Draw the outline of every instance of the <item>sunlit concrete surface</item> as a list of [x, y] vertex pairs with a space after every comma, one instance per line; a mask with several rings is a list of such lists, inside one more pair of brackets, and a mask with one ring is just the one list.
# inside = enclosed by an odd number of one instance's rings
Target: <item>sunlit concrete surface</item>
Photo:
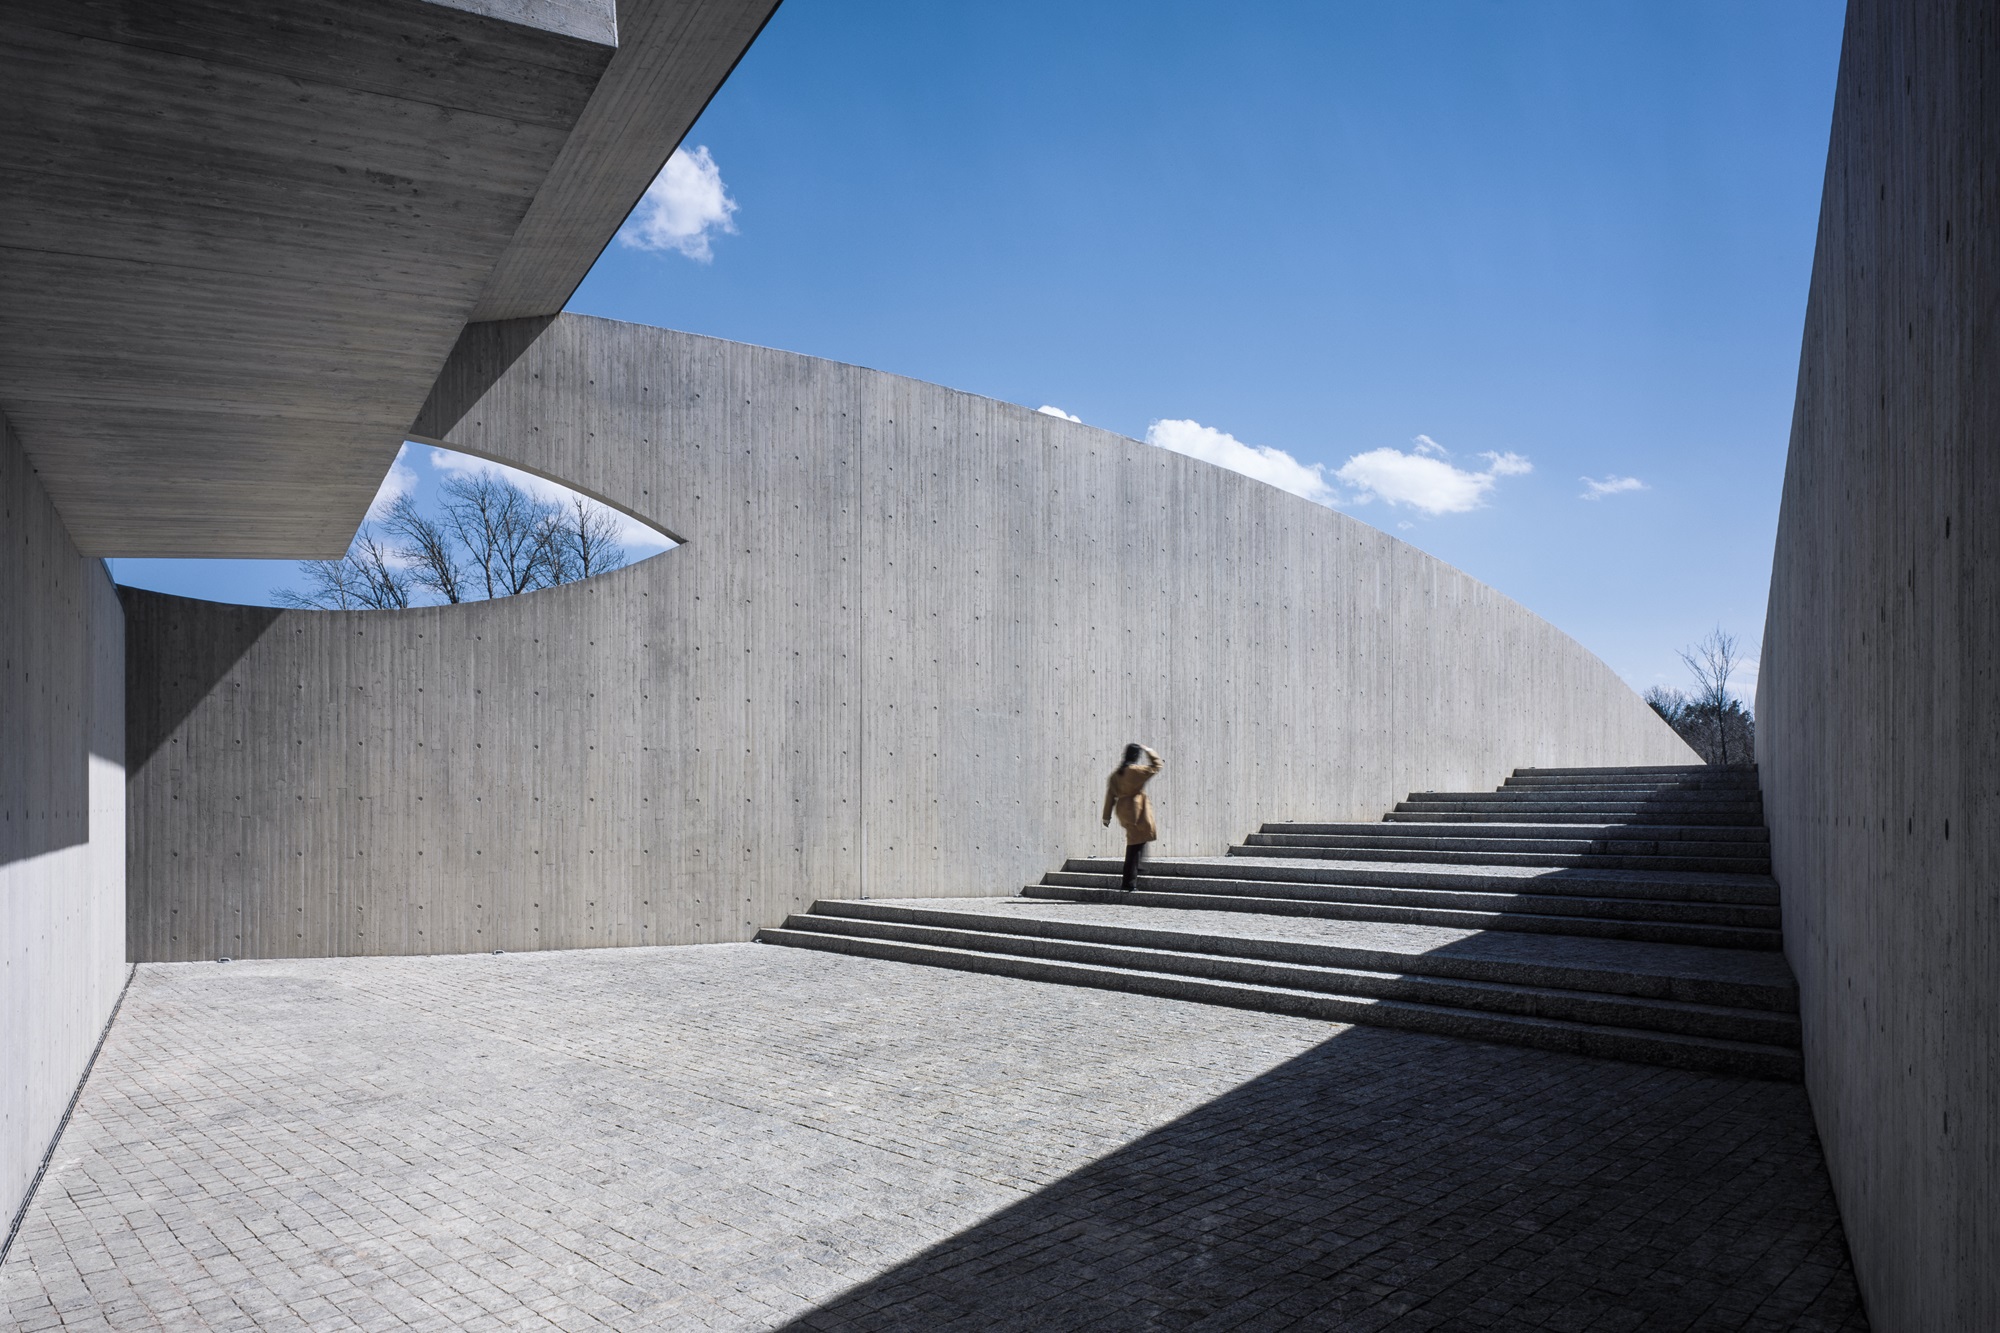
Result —
[[730, 945], [534, 954], [143, 965], [0, 1279], [7, 1326], [42, 1329], [1324, 1328], [1863, 1329], [1816, 1141], [1799, 1088], [779, 948]]

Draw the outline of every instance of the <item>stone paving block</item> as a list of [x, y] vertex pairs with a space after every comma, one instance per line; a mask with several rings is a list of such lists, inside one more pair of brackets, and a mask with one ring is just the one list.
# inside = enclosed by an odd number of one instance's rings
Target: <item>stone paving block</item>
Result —
[[1802, 1092], [1793, 1087], [788, 949], [734, 945], [522, 955], [143, 966], [0, 1281], [9, 1328], [1038, 1330], [1865, 1328]]

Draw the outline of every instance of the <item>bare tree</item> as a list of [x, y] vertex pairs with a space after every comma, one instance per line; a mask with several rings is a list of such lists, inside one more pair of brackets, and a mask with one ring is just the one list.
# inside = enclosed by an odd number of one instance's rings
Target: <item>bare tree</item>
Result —
[[540, 500], [496, 472], [485, 472], [445, 480], [442, 515], [426, 514], [408, 494], [397, 498], [380, 523], [394, 545], [386, 544], [365, 524], [342, 560], [299, 562], [306, 590], [273, 589], [273, 599], [283, 606], [325, 609], [395, 609], [409, 606], [415, 589], [448, 603], [506, 596], [586, 578], [624, 565], [627, 553], [617, 540], [619, 521], [606, 507], [574, 493], [561, 503]]
[[1729, 693], [1729, 679], [1741, 663], [1735, 637], [1718, 627], [1690, 648], [1682, 650], [1679, 655], [1695, 678], [1697, 688], [1694, 697], [1696, 706], [1713, 720], [1718, 741], [1719, 762], [1726, 767], [1730, 762], [1729, 731], [1729, 712], [1740, 707]]
[[304, 593], [290, 588], [272, 590], [279, 605], [302, 609], [399, 609], [409, 606], [410, 579], [394, 562], [395, 553], [381, 543], [364, 523], [345, 557], [335, 561], [299, 561], [299, 570], [307, 586]]
[[1695, 678], [1697, 688], [1692, 696], [1676, 689], [1652, 687], [1643, 698], [1710, 765], [1748, 764], [1754, 761], [1754, 716], [1729, 690], [1730, 678], [1744, 665], [1735, 637], [1718, 628], [1698, 643], [1679, 653]]
[[465, 573], [453, 534], [445, 524], [419, 510], [411, 496], [406, 494], [396, 500], [385, 520], [385, 526], [392, 535], [400, 539], [399, 553], [407, 563], [411, 582], [452, 604], [465, 600]]
[[456, 539], [466, 548], [468, 570], [489, 598], [513, 595], [557, 581], [550, 576], [557, 541], [552, 520], [554, 507], [540, 502], [501, 477], [484, 473], [447, 480], [444, 485], [446, 518]]
[[625, 562], [626, 551], [617, 540], [619, 524], [607, 508], [581, 495], [571, 494], [566, 505], [558, 507], [554, 540], [554, 582], [571, 582], [621, 567]]
[[1683, 718], [1692, 704], [1692, 700], [1682, 691], [1668, 687], [1654, 686], [1648, 688], [1642, 696], [1645, 702], [1664, 720], [1678, 732]]

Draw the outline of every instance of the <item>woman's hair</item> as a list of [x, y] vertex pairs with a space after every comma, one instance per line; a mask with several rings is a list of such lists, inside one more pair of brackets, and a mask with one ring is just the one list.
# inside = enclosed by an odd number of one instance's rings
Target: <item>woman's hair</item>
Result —
[[1121, 767], [1133, 767], [1140, 763], [1145, 753], [1144, 745], [1133, 743], [1125, 746]]

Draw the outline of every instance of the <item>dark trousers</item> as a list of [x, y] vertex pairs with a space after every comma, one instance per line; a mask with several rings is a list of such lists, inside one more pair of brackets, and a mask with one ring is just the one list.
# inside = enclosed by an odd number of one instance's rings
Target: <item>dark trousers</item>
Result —
[[1129, 843], [1124, 860], [1122, 890], [1127, 891], [1134, 891], [1139, 866], [1146, 854], [1148, 843]]

